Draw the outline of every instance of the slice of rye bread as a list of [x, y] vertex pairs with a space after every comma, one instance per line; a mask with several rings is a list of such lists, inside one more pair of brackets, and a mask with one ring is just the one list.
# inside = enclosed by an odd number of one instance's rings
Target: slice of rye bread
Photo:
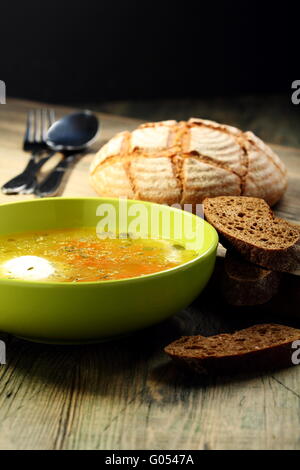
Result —
[[225, 300], [228, 304], [236, 306], [250, 306], [263, 304], [267, 302], [278, 292], [281, 276], [278, 272], [269, 270], [253, 264], [245, 260], [236, 252], [232, 250], [227, 250], [225, 257], [223, 273], [221, 285], [222, 293]]
[[236, 196], [229, 197], [225, 196], [211, 198], [204, 199], [204, 214], [207, 221], [216, 228], [220, 236], [221, 242], [224, 246], [233, 248], [239, 252], [244, 258], [253, 263], [275, 271], [281, 271], [292, 272], [299, 269], [300, 259], [299, 244], [300, 236], [300, 232], [298, 228], [286, 221], [275, 216], [265, 201], [259, 198]]
[[[221, 334], [214, 336], [207, 337], [199, 336], [185, 336], [168, 345], [164, 350], [178, 365], [186, 367], [198, 373], [207, 374], [225, 374], [235, 372], [244, 372], [258, 370], [274, 369], [296, 365], [299, 354], [297, 351], [300, 347], [300, 330], [278, 324], [261, 324], [229, 334]], [[292, 344], [299, 340], [299, 344]]]

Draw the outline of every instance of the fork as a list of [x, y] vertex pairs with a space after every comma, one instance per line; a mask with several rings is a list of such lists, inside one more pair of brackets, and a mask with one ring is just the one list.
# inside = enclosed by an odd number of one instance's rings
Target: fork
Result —
[[23, 150], [27, 152], [31, 152], [31, 157], [24, 171], [4, 184], [1, 189], [4, 194], [15, 194], [19, 193], [24, 194], [29, 194], [34, 192], [36, 185], [36, 175], [41, 167], [55, 154], [55, 151], [48, 151], [47, 156], [41, 157], [48, 149], [46, 142], [46, 139], [48, 130], [55, 121], [55, 111], [52, 109], [38, 109], [34, 110], [30, 110], [27, 115], [27, 121], [25, 134], [23, 144]]

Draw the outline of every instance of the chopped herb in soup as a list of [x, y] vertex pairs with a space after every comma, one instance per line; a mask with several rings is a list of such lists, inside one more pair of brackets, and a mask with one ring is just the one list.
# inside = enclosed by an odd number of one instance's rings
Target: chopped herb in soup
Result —
[[177, 266], [193, 259], [196, 255], [195, 251], [186, 249], [183, 245], [167, 240], [158, 240], [133, 238], [123, 233], [117, 238], [110, 238], [98, 237], [94, 229], [85, 228], [83, 229], [68, 229], [34, 233], [16, 234], [0, 238], [0, 278], [32, 280], [44, 280], [59, 282], [84, 282], [114, 280], [135, 277], [158, 272]]

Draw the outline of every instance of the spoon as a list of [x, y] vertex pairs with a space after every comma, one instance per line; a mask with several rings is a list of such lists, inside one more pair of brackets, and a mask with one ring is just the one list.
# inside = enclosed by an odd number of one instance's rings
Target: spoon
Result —
[[95, 139], [99, 128], [99, 122], [97, 117], [89, 111], [83, 111], [70, 114], [57, 121], [49, 128], [46, 139], [47, 146], [52, 150], [63, 153], [64, 157], [55, 167], [52, 171], [41, 183], [36, 186], [34, 193], [39, 197], [43, 197], [56, 195], [66, 170], [71, 166], [78, 154], [83, 152]]

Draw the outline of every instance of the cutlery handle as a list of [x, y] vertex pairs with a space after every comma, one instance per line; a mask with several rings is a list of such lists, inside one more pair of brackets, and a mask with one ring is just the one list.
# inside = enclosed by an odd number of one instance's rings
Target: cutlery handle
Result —
[[70, 155], [63, 158], [48, 176], [40, 184], [36, 186], [34, 193], [39, 197], [43, 197], [54, 196], [56, 195], [59, 189], [61, 183], [66, 171], [71, 165], [74, 161], [77, 155]]
[[17, 193], [28, 194], [33, 193], [36, 185], [36, 175], [39, 170], [56, 152], [52, 151], [46, 156], [37, 161], [35, 158], [37, 154], [32, 154], [32, 155], [24, 171], [4, 184], [1, 189], [4, 194], [19, 194]]

